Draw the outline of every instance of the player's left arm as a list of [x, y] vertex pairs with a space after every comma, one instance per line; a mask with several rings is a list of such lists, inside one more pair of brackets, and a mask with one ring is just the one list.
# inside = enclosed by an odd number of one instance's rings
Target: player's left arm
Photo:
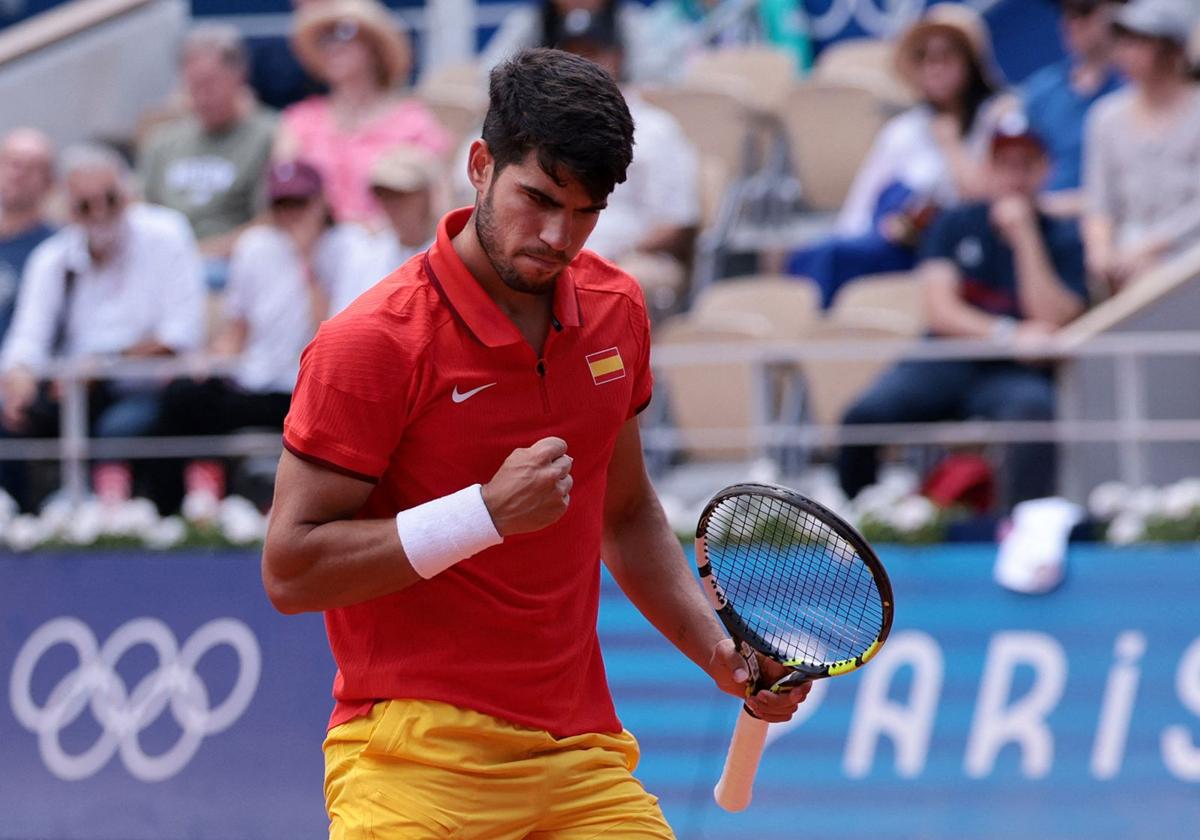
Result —
[[[637, 418], [628, 419], [619, 434], [608, 473], [602, 554], [606, 565], [621, 588], [647, 619], [670, 641], [714, 679], [720, 689], [741, 698], [745, 695], [746, 667], [698, 585], [679, 542], [670, 527], [645, 469]], [[788, 720], [809, 691], [807, 683], [779, 696], [763, 690], [749, 700], [752, 710], [768, 721]]]

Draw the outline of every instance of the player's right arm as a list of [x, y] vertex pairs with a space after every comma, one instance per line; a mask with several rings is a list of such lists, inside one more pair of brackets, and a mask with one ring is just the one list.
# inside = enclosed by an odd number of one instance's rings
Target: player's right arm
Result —
[[[274, 500], [262, 560], [263, 583], [274, 607], [288, 614], [344, 607], [400, 591], [423, 579], [408, 559], [394, 519], [354, 520], [375, 485], [307, 461], [285, 450], [278, 468]], [[511, 453], [482, 491], [482, 498], [499, 536], [538, 530], [561, 518], [569, 502], [571, 460], [561, 439], [547, 438]]]

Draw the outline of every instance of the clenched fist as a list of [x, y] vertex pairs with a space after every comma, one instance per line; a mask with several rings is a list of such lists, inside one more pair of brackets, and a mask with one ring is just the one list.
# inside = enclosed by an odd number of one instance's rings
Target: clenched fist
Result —
[[516, 449], [509, 455], [494, 476], [482, 489], [483, 498], [498, 532], [503, 536], [539, 530], [557, 521], [566, 511], [573, 482], [571, 471], [573, 460], [568, 454], [566, 442], [557, 437], [546, 437], [527, 448]]

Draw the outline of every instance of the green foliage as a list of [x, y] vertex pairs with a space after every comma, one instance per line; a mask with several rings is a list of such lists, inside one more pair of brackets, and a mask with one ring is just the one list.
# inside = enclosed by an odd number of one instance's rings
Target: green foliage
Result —
[[868, 514], [863, 517], [858, 528], [868, 543], [875, 544], [888, 543], [910, 545], [925, 545], [943, 542], [946, 538], [949, 522], [953, 517], [951, 511], [942, 511], [931, 521], [919, 528], [911, 531], [902, 530], [878, 517]]
[[1200, 541], [1200, 508], [1196, 508], [1185, 518], [1174, 519], [1163, 517], [1151, 517], [1147, 519], [1146, 523], [1144, 540], [1152, 542], [1187, 542]]

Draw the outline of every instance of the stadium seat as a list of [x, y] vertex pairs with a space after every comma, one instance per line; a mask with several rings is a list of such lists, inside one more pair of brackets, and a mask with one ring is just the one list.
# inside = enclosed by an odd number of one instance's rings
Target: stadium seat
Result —
[[701, 157], [703, 166], [723, 174], [727, 183], [747, 172], [748, 141], [755, 135], [756, 122], [753, 108], [733, 94], [713, 89], [684, 86], [680, 87], [648, 87], [641, 90], [642, 96], [650, 103], [670, 113], [676, 120]]
[[925, 324], [923, 299], [919, 280], [914, 273], [899, 272], [867, 276], [856, 279], [841, 288], [833, 302], [831, 316], [838, 322], [865, 326], [876, 325], [899, 335], [912, 336], [920, 334]]
[[841, 208], [854, 177], [891, 112], [886, 104], [873, 92], [857, 85], [812, 81], [797, 87], [788, 95], [781, 113], [792, 164], [799, 177], [806, 206], [811, 210], [832, 212]]
[[812, 283], [788, 277], [764, 275], [723, 280], [705, 288], [694, 301], [692, 311], [698, 317], [714, 322], [725, 316], [754, 316], [762, 324], [765, 336], [775, 339], [797, 339], [820, 317], [818, 292]]
[[[754, 439], [754, 433], [767, 423], [773, 412], [763, 367], [751, 361], [714, 359], [711, 351], [720, 356], [720, 345], [748, 345], [770, 339], [770, 326], [752, 314], [729, 313], [718, 319], [688, 313], [667, 319], [655, 332], [656, 357], [675, 347], [686, 348], [684, 358], [672, 358], [668, 364], [656, 364], [656, 374], [666, 396], [657, 407], [660, 428], [666, 428], [683, 435], [683, 439], [670, 450], [691, 462], [745, 462], [766, 453], [766, 446]], [[693, 360], [691, 350], [697, 351]]]
[[811, 78], [818, 82], [849, 84], [870, 90], [886, 103], [899, 108], [906, 108], [916, 103], [913, 93], [898, 77], [893, 65], [894, 43], [887, 40], [868, 38], [841, 40], [824, 48], [819, 55], [813, 69]]
[[457, 143], [463, 142], [469, 132], [478, 130], [486, 111], [487, 97], [476, 64], [455, 64], [436, 69], [422, 75], [417, 84], [415, 94], [433, 113], [444, 127], [453, 134]]
[[763, 110], [774, 112], [781, 106], [793, 86], [798, 83], [794, 59], [787, 53], [769, 46], [757, 44], [718, 48], [700, 53], [693, 58], [686, 72], [685, 81], [691, 86], [724, 91]]
[[[899, 353], [885, 352], [881, 349], [869, 358], [859, 357], [840, 359], [808, 359], [799, 363], [803, 376], [805, 400], [804, 418], [809, 422], [821, 425], [839, 424], [846, 410], [880, 375], [898, 359]], [[913, 334], [881, 323], [857, 322], [851, 317], [844, 318], [832, 313], [829, 318], [813, 323], [802, 338], [806, 341], [817, 341], [860, 345], [870, 342], [887, 342], [916, 338]]]

